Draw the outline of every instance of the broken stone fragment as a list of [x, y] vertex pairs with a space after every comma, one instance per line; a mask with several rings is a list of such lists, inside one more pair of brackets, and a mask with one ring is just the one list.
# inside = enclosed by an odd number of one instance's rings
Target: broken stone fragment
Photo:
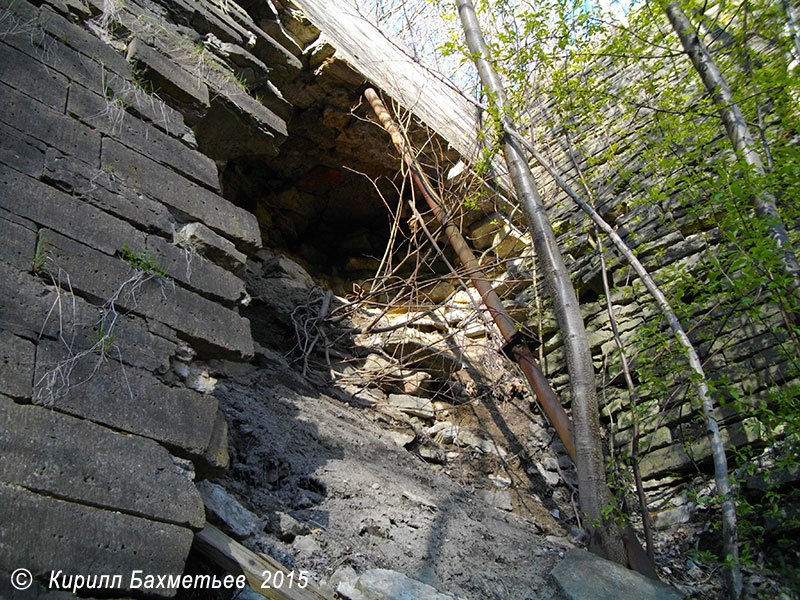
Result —
[[262, 528], [259, 520], [255, 515], [239, 503], [240, 502], [219, 485], [208, 481], [201, 481], [197, 486], [207, 511], [207, 519], [211, 522], [216, 524], [236, 539], [244, 539], [258, 532]]
[[215, 233], [201, 223], [189, 223], [174, 234], [174, 243], [183, 248], [188, 252], [196, 254], [234, 273], [240, 272], [247, 259], [246, 255], [236, 249], [233, 243]]
[[512, 512], [513, 508], [510, 492], [506, 490], [491, 490], [479, 489], [474, 493], [483, 501], [501, 510]]
[[310, 533], [310, 528], [285, 512], [277, 512], [270, 518], [268, 526], [270, 532], [274, 533], [283, 541], [289, 543], [293, 542], [296, 537]]
[[395, 407], [406, 414], [426, 419], [431, 419], [435, 416], [433, 406], [429, 399], [422, 398], [405, 394], [389, 394], [389, 402], [390, 406]]
[[431, 586], [410, 578], [398, 572], [385, 569], [370, 569], [353, 580], [349, 581], [340, 581], [335, 592], [347, 600], [458, 600], [454, 595], [442, 593]]
[[127, 60], [139, 67], [141, 76], [150, 81], [154, 88], [159, 90], [159, 94], [171, 97], [176, 101], [183, 104], [205, 107], [209, 107], [209, 94], [206, 85], [198, 78], [194, 77], [181, 67], [140, 40], [135, 38], [129, 45], [127, 51]]
[[564, 560], [553, 569], [552, 575], [569, 600], [605, 600], [609, 598], [635, 598], [639, 600], [679, 600], [682, 596], [672, 587], [662, 582], [653, 580], [620, 565], [606, 560], [586, 551], [578, 549], [571, 549]]

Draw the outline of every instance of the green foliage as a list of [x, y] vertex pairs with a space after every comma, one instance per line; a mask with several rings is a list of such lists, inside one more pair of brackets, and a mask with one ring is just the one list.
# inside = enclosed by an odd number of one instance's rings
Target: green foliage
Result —
[[[724, 413], [756, 418], [762, 445], [784, 447], [782, 461], [797, 466], [800, 432], [800, 307], [781, 264], [779, 248], [768, 232], [769, 223], [754, 216], [752, 197], [767, 193], [773, 194], [796, 249], [800, 248], [800, 109], [800, 75], [780, 2], [756, 0], [729, 3], [689, 1], [681, 2], [726, 78], [756, 140], [768, 172], [759, 176], [736, 156], [722, 126], [719, 115], [667, 21], [664, 1], [650, 2], [631, 12], [624, 24], [582, 2], [547, 0], [530, 9], [526, 4], [483, 1], [475, 2], [495, 67], [506, 85], [509, 102], [505, 112], [525, 127], [533, 114], [544, 120], [531, 124], [533, 138], [564, 147], [583, 160], [584, 176], [600, 202], [626, 206], [625, 237], [633, 246], [646, 239], [640, 229], [654, 223], [677, 234], [675, 243], [648, 250], [646, 243], [635, 250], [650, 269], [657, 268], [657, 279], [706, 364], [713, 396]], [[686, 355], [638, 285], [619, 284], [612, 292], [641, 303], [644, 323], [635, 328], [629, 350], [640, 398], [638, 417], [646, 429], [670, 419], [701, 419], [698, 403], [690, 389]], [[788, 497], [786, 490], [775, 486], [759, 497], [737, 498], [744, 564], [753, 564], [768, 539], [763, 524]], [[482, 101], [488, 108], [478, 171], [487, 172], [499, 148], [502, 115], [491, 97]], [[451, 36], [441, 51], [470, 61], [456, 17], [451, 12]], [[620, 496], [628, 487], [626, 471], [610, 476]], [[736, 462], [744, 466], [761, 448], [742, 448]], [[698, 558], [711, 559], [710, 553], [697, 551]], [[616, 515], [616, 501], [605, 516]], [[546, 111], [536, 104], [546, 97]]]
[[159, 266], [155, 259], [144, 251], [138, 254], [132, 251], [127, 244], [122, 248], [121, 256], [122, 260], [132, 266], [134, 269], [160, 277], [166, 277], [166, 272], [163, 266]]
[[42, 274], [48, 261], [50, 260], [51, 256], [46, 242], [44, 238], [44, 234], [42, 233], [39, 238], [35, 252], [32, 267], [35, 274]]

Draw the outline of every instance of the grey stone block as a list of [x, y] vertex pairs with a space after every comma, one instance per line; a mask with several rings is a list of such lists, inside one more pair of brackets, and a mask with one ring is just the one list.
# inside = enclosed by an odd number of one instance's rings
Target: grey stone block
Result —
[[170, 11], [177, 21], [185, 23], [191, 26], [197, 31], [209, 31], [224, 41], [239, 44], [244, 43], [244, 38], [227, 23], [227, 19], [217, 11], [210, 10], [208, 6], [203, 3], [190, 0], [174, 0], [170, 5]]
[[201, 221], [212, 229], [232, 240], [237, 246], [249, 249], [260, 247], [261, 241], [258, 223], [254, 215], [234, 205], [216, 194], [182, 178], [170, 170], [112, 140], [107, 139], [103, 141], [102, 158], [102, 165], [104, 169], [110, 168], [118, 179], [133, 189], [143, 192], [178, 211], [191, 221]]
[[0, 393], [16, 398], [27, 400], [31, 399], [32, 393], [33, 371], [35, 355], [35, 346], [30, 342], [14, 335], [8, 331], [0, 331]]
[[133, 224], [139, 229], [159, 232], [166, 236], [171, 235], [174, 228], [174, 222], [166, 206], [142, 194], [136, 192], [118, 182], [113, 173], [97, 169], [80, 160], [67, 156], [53, 148], [47, 148], [42, 179], [101, 209], [101, 210]]
[[129, 311], [137, 315], [160, 321], [178, 331], [185, 337], [195, 340], [195, 344], [209, 349], [216, 348], [216, 355], [222, 350], [222, 356], [249, 357], [253, 355], [253, 344], [248, 320], [221, 305], [180, 287], [171, 285], [168, 280], [153, 276], [137, 283], [128, 283], [120, 293], [123, 283], [136, 277], [136, 271], [127, 263], [117, 258], [102, 254], [53, 232], [46, 230], [44, 234], [53, 259], [52, 263], [70, 275], [70, 282], [74, 290], [104, 303], [113, 296], [118, 296], [115, 303], [118, 311]]
[[73, 360], [59, 342], [42, 341], [38, 348], [35, 378], [34, 402], [120, 430], [154, 439], [181, 453], [197, 457], [202, 456], [210, 442], [215, 421], [218, 402], [216, 398], [186, 389], [167, 386], [145, 371], [122, 365], [95, 352]]
[[[250, 96], [242, 92], [237, 94], [217, 95], [212, 101], [210, 110], [197, 122], [195, 129], [198, 140], [208, 155], [218, 160], [227, 160], [243, 156], [261, 155], [276, 156], [280, 145], [287, 134], [285, 122]], [[225, 131], [226, 135], [220, 136], [219, 131]]]
[[196, 254], [190, 246], [182, 247], [172, 244], [157, 236], [147, 236], [145, 247], [147, 252], [165, 271], [169, 276], [204, 295], [209, 295], [217, 298], [231, 306], [244, 296], [245, 290], [244, 283], [236, 275]]
[[143, 42], [139, 39], [135, 39], [128, 45], [127, 56], [128, 61], [137, 63], [141, 75], [151, 82], [155, 89], [159, 89], [159, 94], [168, 96], [180, 103], [209, 107], [209, 96], [207, 86], [198, 78], [193, 76], [178, 65]]
[[[49, 73], [65, 79], [70, 85], [78, 84], [94, 90], [98, 93], [103, 93], [104, 85], [110, 71], [106, 70], [104, 66], [73, 49], [41, 28], [26, 36], [10, 36], [8, 42], [18, 51], [28, 56], [32, 65], [37, 65], [39, 69], [44, 68]], [[63, 111], [66, 95], [66, 86], [62, 86], [49, 93], [54, 94], [59, 91], [65, 94], [60, 103], [55, 104], [42, 100], [57, 110]], [[37, 18], [41, 21], [41, 15]]]
[[[23, 565], [41, 582], [47, 583], [51, 573], [61, 571], [65, 574], [121, 574], [123, 584], [119, 591], [129, 591], [132, 571], [139, 570], [146, 574], [182, 574], [193, 536], [191, 530], [174, 525], [149, 520], [113, 511], [102, 510], [32, 493], [20, 488], [0, 483], [0, 547], [4, 548], [0, 556], [0, 571], [11, 572]], [[168, 597], [174, 595], [175, 589], [152, 590], [157, 595]]]
[[71, 237], [78, 239], [107, 254], [114, 254], [126, 243], [137, 252], [144, 249], [145, 241], [144, 235], [126, 223], [82, 201], [31, 178], [4, 167], [0, 167], [0, 207], [45, 227], [51, 227]]
[[90, 164], [97, 163], [100, 151], [100, 134], [65, 115], [59, 113], [43, 104], [37, 102], [5, 85], [0, 84], [0, 120], [9, 126], [35, 139], [57, 148], [67, 154], [78, 156]]
[[[129, 147], [168, 167], [172, 168], [193, 180], [218, 192], [220, 188], [217, 166], [211, 159], [174, 138], [167, 135], [150, 123], [143, 121], [132, 114], [116, 101], [109, 99], [75, 85], [70, 93], [67, 109], [70, 114], [77, 116], [80, 120], [110, 136]], [[153, 102], [162, 102], [153, 98]], [[145, 95], [143, 90], [140, 95]]]
[[43, 167], [46, 147], [43, 143], [33, 139], [23, 133], [0, 122], [0, 139], [4, 140], [0, 147], [0, 162], [31, 176], [38, 177]]
[[49, 291], [41, 281], [7, 263], [0, 261], [0, 312], [0, 322], [5, 329], [27, 339], [35, 339], [41, 330], [46, 317], [57, 297], [55, 292]]
[[385, 569], [370, 569], [362, 574], [354, 581], [343, 581], [338, 584], [336, 591], [339, 595], [349, 600], [456, 600], [455, 596], [448, 593], [442, 593], [431, 586], [408, 577], [401, 573]]
[[218, 410], [210, 441], [206, 450], [198, 464], [198, 471], [202, 477], [209, 477], [214, 476], [223, 472], [227, 469], [230, 463], [230, 458], [228, 448], [228, 428], [226, 418], [222, 412]]
[[[110, 45], [104, 42], [88, 31], [64, 18], [51, 8], [45, 5], [39, 11], [38, 21], [51, 36], [59, 40], [85, 57], [101, 65], [107, 71], [130, 77], [131, 73], [130, 67], [123, 57]], [[20, 0], [21, 4], [25, 0]]]
[[13, 47], [0, 43], [0, 81], [20, 92], [56, 110], [63, 110], [66, 103], [68, 82], [66, 78], [53, 70], [48, 68], [39, 60], [34, 59]]
[[220, 485], [207, 481], [201, 481], [197, 486], [208, 513], [208, 519], [215, 522], [237, 539], [241, 540], [259, 532], [263, 528], [258, 518]]
[[603, 559], [586, 551], [578, 549], [571, 549], [563, 560], [552, 570], [552, 575], [567, 597], [571, 600], [607, 600], [611, 598], [635, 598], [639, 600], [681, 600], [682, 595], [669, 585], [653, 580], [620, 565]]
[[0, 229], [3, 233], [4, 243], [0, 247], [0, 260], [23, 270], [29, 270], [33, 267], [36, 245], [36, 233], [29, 227], [23, 226], [12, 220], [13, 216], [0, 208]]
[[[91, 305], [81, 298], [61, 292], [60, 301], [53, 285], [46, 285], [42, 280], [0, 262], [0, 297], [4, 298], [0, 306], [0, 321], [7, 330], [23, 338], [36, 341], [40, 336], [54, 339], [63, 337], [72, 341], [73, 348], [77, 351], [88, 349], [95, 345], [98, 339], [98, 324], [102, 315], [100, 307]], [[114, 326], [114, 341], [107, 349], [110, 356], [128, 365], [141, 368], [151, 372], [165, 372], [169, 367], [169, 357], [173, 355], [176, 347], [175, 343], [151, 332], [144, 320], [130, 315], [119, 315]]]
[[194, 485], [179, 472], [168, 452], [154, 441], [142, 437], [119, 434], [97, 424], [37, 406], [22, 406], [0, 396], [0, 481], [21, 486], [32, 491], [56, 496], [62, 499], [198, 529], [204, 527], [205, 519], [202, 501]]

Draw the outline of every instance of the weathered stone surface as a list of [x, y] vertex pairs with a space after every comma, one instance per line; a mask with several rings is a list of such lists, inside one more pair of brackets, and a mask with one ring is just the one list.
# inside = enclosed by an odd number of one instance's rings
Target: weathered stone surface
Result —
[[209, 96], [208, 89], [200, 79], [193, 76], [178, 65], [143, 42], [139, 39], [135, 39], [128, 45], [127, 60], [141, 66], [141, 75], [150, 81], [155, 89], [158, 89], [161, 94], [174, 98], [177, 102], [205, 107], [209, 107]]
[[[196, 150], [189, 147], [177, 139], [162, 132], [159, 128], [136, 117], [125, 108], [125, 100], [109, 99], [77, 86], [70, 93], [67, 108], [69, 114], [76, 116], [82, 121], [161, 164], [169, 167], [216, 192], [220, 191], [219, 178], [216, 164], [210, 159]], [[142, 104], [146, 102], [140, 95], [146, 95], [142, 89], [137, 93], [128, 94]], [[159, 99], [153, 98], [151, 102], [163, 102]]]
[[33, 268], [36, 245], [36, 235], [35, 231], [14, 221], [14, 215], [0, 209], [0, 229], [3, 233], [3, 246], [0, 246], [0, 260], [23, 270], [29, 270]]
[[116, 307], [160, 321], [204, 345], [218, 348], [226, 353], [244, 357], [253, 356], [253, 344], [248, 321], [229, 309], [180, 287], [170, 285], [169, 281], [156, 276], [138, 271], [122, 260], [100, 253], [48, 230], [44, 232], [54, 264], [70, 275], [70, 280], [74, 289], [105, 302], [120, 292], [116, 300]]
[[56, 110], [63, 110], [67, 96], [67, 79], [38, 61], [10, 46], [0, 43], [0, 81], [12, 88]]
[[[647, 478], [660, 475], [672, 471], [682, 471], [688, 469], [698, 462], [710, 458], [710, 447], [707, 437], [702, 437], [688, 445], [688, 453], [684, 444], [674, 444], [654, 451], [644, 455], [640, 460], [640, 469], [643, 477]], [[720, 434], [725, 447], [738, 446], [758, 440], [759, 425], [753, 417], [727, 427], [721, 428]]]
[[[45, 28], [35, 29], [29, 37], [9, 36], [8, 41], [17, 50], [28, 57], [32, 65], [44, 66], [49, 73], [65, 78], [73, 86], [82, 86], [93, 90], [97, 93], [103, 93], [105, 84], [111, 72], [102, 64], [80, 53], [57, 38], [46, 32]], [[46, 96], [38, 98], [59, 112], [63, 112], [64, 102], [53, 103], [45, 100]], [[48, 93], [66, 92], [66, 88], [61, 87]], [[52, 15], [43, 15], [40, 10], [39, 22]], [[97, 40], [97, 46], [103, 45]]]
[[37, 493], [52, 494], [62, 499], [198, 529], [204, 525], [204, 513], [200, 496], [191, 482], [181, 475], [165, 449], [151, 440], [137, 436], [123, 435], [92, 423], [37, 406], [22, 406], [0, 396], [0, 481], [26, 488]]
[[38, 348], [35, 378], [35, 402], [63, 412], [95, 421], [113, 428], [151, 438], [190, 455], [202, 456], [210, 442], [217, 412], [217, 398], [186, 389], [166, 386], [145, 371], [122, 365], [116, 361], [101, 357], [96, 351], [76, 359], [68, 357], [60, 343], [41, 341]]
[[216, 194], [182, 178], [176, 177], [174, 172], [112, 140], [106, 139], [103, 144], [102, 153], [102, 166], [113, 170], [114, 175], [133, 189], [139, 190], [181, 212], [189, 220], [202, 222], [214, 230], [231, 239], [236, 244], [250, 249], [261, 246], [260, 230], [255, 216], [232, 204]]
[[43, 179], [110, 214], [135, 225], [141, 229], [159, 232], [166, 236], [170, 235], [175, 227], [173, 219], [165, 205], [122, 185], [111, 172], [97, 169], [80, 160], [67, 156], [53, 148], [47, 148], [44, 168]]
[[[99, 336], [98, 327], [102, 317], [102, 310], [78, 297], [63, 295], [60, 300], [55, 288], [39, 279], [0, 262], [0, 297], [4, 298], [0, 306], [0, 321], [5, 329], [27, 339], [36, 341], [39, 337], [62, 338], [72, 340], [73, 350], [80, 351], [96, 345]], [[164, 372], [169, 366], [169, 358], [175, 351], [175, 343], [152, 333], [142, 319], [129, 315], [118, 315], [114, 325], [113, 338], [107, 349], [107, 354], [126, 364], [153, 372]]]
[[191, 246], [180, 247], [170, 243], [158, 236], [146, 236], [145, 250], [164, 271], [167, 275], [206, 296], [212, 296], [229, 306], [234, 304], [245, 295], [244, 283], [236, 275], [212, 262], [207, 261], [195, 254]]
[[684, 505], [658, 512], [652, 515], [653, 525], [656, 529], [667, 529], [686, 522], [690, 521], [690, 513], [688, 507]]
[[4, 330], [0, 332], [0, 392], [12, 397], [22, 399], [30, 399], [32, 392], [33, 373], [35, 352], [35, 345]]
[[222, 486], [208, 481], [201, 481], [197, 486], [208, 513], [208, 520], [217, 524], [236, 539], [244, 539], [260, 531], [262, 527], [258, 517], [241, 505], [239, 501], [225, 490]]
[[198, 471], [205, 476], [210, 476], [219, 474], [229, 467], [230, 459], [228, 448], [228, 429], [227, 422], [223, 413], [218, 410], [208, 447], [198, 462]]
[[4, 108], [0, 115], [0, 119], [8, 125], [50, 146], [56, 147], [66, 153], [80, 157], [89, 163], [96, 163], [100, 148], [100, 134], [70, 118], [26, 96], [0, 83], [0, 102]]
[[[61, 41], [81, 54], [80, 61], [90, 60], [100, 64], [105, 70], [130, 77], [130, 66], [115, 48], [105, 43], [97, 37], [82, 27], [64, 18], [49, 7], [44, 4], [39, 11], [38, 21], [51, 36]], [[102, 85], [102, 81], [97, 83]]]
[[201, 223], [191, 223], [182, 227], [175, 235], [174, 239], [175, 243], [199, 255], [232, 272], [237, 272], [245, 263], [247, 259], [246, 255], [238, 251], [231, 242], [214, 233], [207, 227]]
[[[32, 493], [17, 487], [0, 483], [0, 547], [4, 548], [0, 555], [0, 570], [9, 573], [23, 565], [41, 582], [47, 583], [52, 572], [61, 570], [65, 574], [122, 574], [122, 590], [129, 590], [132, 570], [140, 570], [147, 574], [182, 574], [193, 536], [191, 530], [170, 524], [152, 521], [114, 511], [102, 510]], [[154, 594], [167, 597], [174, 595], [175, 589], [152, 590]]]
[[501, 510], [508, 511], [513, 511], [513, 506], [510, 492], [503, 490], [492, 490], [478, 489], [476, 491], [476, 495], [485, 502]]
[[441, 593], [433, 587], [408, 577], [398, 572], [385, 569], [371, 569], [360, 575], [354, 582], [341, 582], [336, 589], [337, 593], [348, 600], [453, 600], [456, 598], [450, 594]]
[[642, 575], [580, 549], [570, 549], [564, 560], [553, 569], [552, 574], [563, 591], [570, 600], [607, 600], [611, 598], [635, 598], [639, 600], [679, 600], [683, 597], [673, 588], [661, 582], [649, 579]]
[[26, 174], [36, 177], [41, 173], [45, 155], [44, 152], [45, 148], [44, 144], [31, 138], [22, 132], [0, 122], [0, 135], [4, 141], [0, 148], [0, 162]]
[[[31, 178], [4, 167], [0, 167], [0, 207], [43, 226], [50, 227], [70, 237], [81, 240], [107, 254], [112, 254], [121, 249], [121, 245], [129, 244], [132, 249], [144, 249], [144, 235], [126, 223], [107, 214], [90, 205]], [[35, 198], [35, 203], [29, 200]]]

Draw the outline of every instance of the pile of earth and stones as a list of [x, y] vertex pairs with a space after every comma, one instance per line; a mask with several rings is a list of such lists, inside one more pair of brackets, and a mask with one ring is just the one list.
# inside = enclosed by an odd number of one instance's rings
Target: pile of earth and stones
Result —
[[[210, 521], [253, 550], [275, 557], [289, 568], [307, 571], [329, 594], [359, 600], [359, 586], [397, 585], [413, 597], [427, 598], [416, 584], [443, 598], [564, 598], [564, 587], [550, 574], [561, 561], [584, 544], [578, 513], [575, 469], [562, 444], [534, 405], [521, 379], [469, 322], [478, 318], [468, 293], [455, 294], [449, 306], [433, 313], [417, 310], [384, 311], [325, 293], [297, 263], [264, 249], [248, 265], [245, 277], [251, 301], [247, 309], [256, 342], [256, 359], [250, 364], [219, 362], [196, 366], [213, 385], [229, 425], [230, 468], [216, 477], [199, 483]], [[692, 598], [720, 598], [723, 594], [721, 571], [706, 563], [694, 549], [714, 543], [713, 487], [688, 501], [688, 483], [675, 480], [649, 483], [650, 509], [655, 521], [657, 566], [662, 579]], [[746, 573], [749, 590], [756, 596], [780, 589], [776, 582], [754, 571]], [[192, 556], [189, 569], [202, 565], [202, 557]]]

